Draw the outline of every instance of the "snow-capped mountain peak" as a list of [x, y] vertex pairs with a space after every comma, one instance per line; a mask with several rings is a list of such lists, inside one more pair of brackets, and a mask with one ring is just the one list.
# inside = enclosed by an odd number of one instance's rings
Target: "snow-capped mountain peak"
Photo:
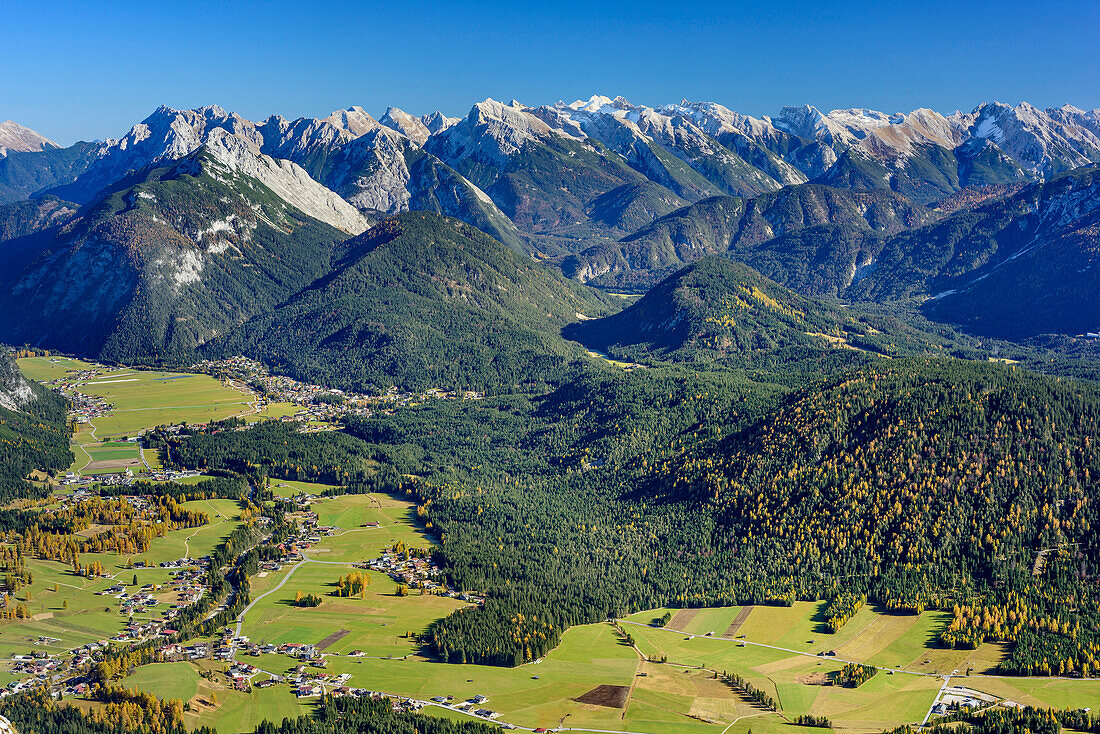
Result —
[[455, 162], [473, 157], [494, 165], [501, 165], [518, 152], [529, 142], [544, 138], [552, 134], [552, 127], [528, 110], [488, 98], [474, 105], [465, 119], [433, 135], [427, 143], [428, 150], [448, 162]]
[[988, 140], [996, 144], [1032, 175], [1043, 175], [1060, 170], [1087, 165], [1100, 160], [1100, 118], [1095, 110], [1089, 114], [1067, 105], [1060, 108], [1041, 110], [1026, 102], [1011, 106], [998, 101], [977, 106], [971, 113], [953, 115], [951, 119], [971, 137]]
[[613, 102], [612, 98], [601, 95], [592, 95], [587, 101], [577, 100], [567, 106], [559, 102], [559, 107], [566, 107], [573, 110], [582, 110], [588, 112], [598, 112], [607, 107], [611, 107]]

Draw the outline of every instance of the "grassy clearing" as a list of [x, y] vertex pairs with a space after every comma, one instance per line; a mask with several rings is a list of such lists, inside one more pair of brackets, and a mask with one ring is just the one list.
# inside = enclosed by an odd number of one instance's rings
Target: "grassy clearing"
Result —
[[[98, 438], [132, 435], [142, 429], [162, 424], [183, 422], [202, 423], [246, 412], [249, 408], [249, 397], [209, 376], [122, 368], [107, 371], [79, 387], [81, 392], [99, 396], [114, 404], [113, 414], [93, 420]], [[75, 359], [34, 357], [18, 360], [20, 368], [29, 379], [51, 380], [66, 376], [71, 371], [86, 369], [93, 365]]]
[[319, 495], [329, 489], [333, 489], [335, 485], [300, 481], [277, 479], [272, 479], [270, 488], [277, 496], [284, 497], [289, 497], [294, 496], [303, 491], [308, 494]]
[[[353, 569], [349, 566], [324, 563], [307, 563], [295, 569], [293, 567], [273, 576], [267, 586], [273, 587], [290, 573], [290, 580], [278, 591], [263, 597], [244, 618], [243, 632], [255, 641], [276, 643], [293, 642], [317, 644], [334, 632], [347, 628], [350, 632], [328, 648], [329, 652], [342, 653], [360, 649], [370, 655], [399, 657], [415, 653], [418, 645], [406, 637], [409, 632], [419, 633], [432, 621], [449, 613], [464, 604], [445, 597], [413, 593], [405, 597], [395, 596], [397, 584], [383, 574], [371, 572], [371, 581], [364, 598], [336, 598], [333, 594], [338, 576]], [[297, 591], [322, 595], [324, 602], [316, 608], [299, 608], [291, 605]], [[267, 591], [256, 585], [254, 599]]]
[[17, 360], [20, 369], [27, 378], [36, 381], [49, 381], [63, 377], [70, 372], [88, 369], [93, 365], [85, 361], [64, 357], [53, 356], [26, 358]]
[[142, 455], [146, 464], [153, 470], [161, 469], [163, 465], [159, 451], [155, 449], [142, 449]]
[[[253, 580], [252, 597], [259, 600], [244, 618], [243, 632], [257, 642], [291, 642], [316, 643], [344, 628], [351, 631], [328, 650], [337, 653], [360, 649], [371, 655], [399, 657], [416, 653], [417, 645], [405, 636], [410, 632], [419, 633], [432, 621], [465, 604], [446, 597], [420, 594], [414, 590], [408, 597], [396, 597], [397, 584], [384, 574], [370, 572], [371, 582], [364, 599], [332, 597], [338, 577], [351, 570], [353, 563], [378, 557], [384, 548], [400, 540], [410, 545], [424, 545], [430, 542], [409, 523], [412, 511], [410, 504], [364, 495], [347, 495], [313, 503], [320, 522], [341, 528], [337, 535], [327, 538], [305, 553], [312, 560], [296, 568], [292, 566]], [[290, 606], [297, 591], [320, 594], [325, 600], [319, 607], [306, 609]], [[364, 522], [381, 522], [380, 527], [363, 527]], [[276, 592], [267, 594], [289, 576], [289, 580]]]
[[150, 692], [162, 699], [179, 699], [186, 702], [195, 697], [198, 692], [200, 679], [195, 666], [187, 662], [177, 662], [173, 663], [157, 663], [143, 666], [122, 681], [124, 686]]
[[303, 406], [292, 403], [268, 403], [260, 412], [249, 415], [244, 418], [247, 422], [251, 423], [270, 418], [279, 418], [294, 415], [303, 409]]
[[[818, 632], [819, 604], [804, 603], [789, 607], [755, 607], [739, 631], [747, 640], [789, 649], [785, 650], [719, 639], [721, 623], [735, 614], [737, 608], [698, 610], [685, 626], [688, 633], [703, 634], [714, 628], [717, 636], [685, 638], [683, 631], [626, 625], [643, 653], [651, 657], [667, 656], [670, 662], [735, 672], [775, 697], [787, 717], [808, 713], [830, 717], [837, 731], [863, 732], [890, 729], [902, 723], [920, 722], [944, 680], [938, 674], [989, 670], [1004, 655], [1004, 646], [984, 645], [974, 651], [940, 649], [934, 640], [948, 618], [944, 612], [927, 612], [918, 616], [888, 615], [869, 606], [862, 608], [836, 636]], [[951, 682], [1037, 707], [1100, 707], [1100, 680], [1054, 680], [958, 675]], [[820, 686], [822, 679], [841, 668], [841, 663], [813, 653], [834, 648], [839, 657], [909, 671], [892, 674], [880, 673], [858, 689]], [[651, 673], [665, 697], [641, 696], [644, 711], [671, 706], [669, 695], [684, 695], [683, 688]], [[668, 611], [675, 619], [676, 609], [658, 609], [632, 615], [626, 619], [644, 624]], [[752, 731], [768, 731], [779, 724], [765, 716], [750, 719]], [[712, 704], [700, 693], [695, 713]], [[670, 664], [654, 666], [675, 671], [684, 669]], [[662, 730], [638, 725], [633, 730]], [[739, 731], [740, 722], [729, 731]]]

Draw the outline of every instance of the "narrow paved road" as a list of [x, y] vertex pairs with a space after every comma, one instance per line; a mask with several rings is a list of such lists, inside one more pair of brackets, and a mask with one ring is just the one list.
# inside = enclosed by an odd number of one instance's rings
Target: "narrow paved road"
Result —
[[[244, 616], [261, 600], [267, 596], [280, 590], [286, 583], [296, 570], [309, 560], [304, 559], [291, 568], [286, 575], [278, 585], [261, 595], [257, 597], [246, 606], [238, 616], [236, 620], [236, 627], [235, 636], [240, 637], [242, 626]], [[233, 657], [235, 660], [236, 652], [235, 648]]]
[[944, 678], [944, 682], [928, 710], [918, 729], [923, 729], [927, 724], [937, 703], [938, 703], [949, 686], [952, 675], [958, 671], [952, 671], [952, 674], [946, 675]]

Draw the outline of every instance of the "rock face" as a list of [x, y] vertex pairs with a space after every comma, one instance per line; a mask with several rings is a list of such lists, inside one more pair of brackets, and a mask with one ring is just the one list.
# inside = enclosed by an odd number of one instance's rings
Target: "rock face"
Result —
[[539, 142], [553, 135], [551, 127], [521, 106], [507, 105], [490, 98], [474, 105], [465, 119], [443, 130], [432, 138], [428, 150], [450, 164], [468, 160], [501, 169], [530, 142]]
[[122, 138], [98, 145], [90, 165], [71, 181], [50, 190], [54, 194], [86, 204], [111, 184], [146, 168], [182, 159], [205, 145], [223, 164], [261, 181], [286, 202], [315, 218], [355, 235], [364, 230], [377, 214], [392, 214], [420, 207], [461, 218], [514, 248], [522, 249], [522, 237], [485, 193], [437, 159], [418, 163], [427, 155], [417, 142], [453, 126], [458, 121], [435, 113], [422, 121], [392, 107], [381, 124], [358, 106], [336, 111], [327, 117], [289, 120], [275, 115], [258, 124], [214, 106], [181, 111], [162, 106]]
[[1068, 105], [1043, 111], [1025, 102], [1014, 107], [996, 102], [981, 105], [969, 114], [956, 113], [952, 119], [969, 137], [988, 141], [997, 146], [1016, 161], [1033, 176], [1047, 176], [1100, 161], [1100, 110], [1084, 111]]
[[10, 120], [0, 123], [0, 157], [6, 156], [8, 151], [21, 152], [32, 152], [55, 148], [59, 146], [33, 130], [20, 125]]
[[22, 411], [38, 398], [28, 382], [23, 376], [14, 360], [0, 357], [0, 407], [12, 411]]
[[379, 121], [383, 125], [401, 133], [419, 145], [423, 145], [433, 133], [422, 120], [411, 115], [395, 107], [389, 107]]
[[217, 162], [223, 166], [226, 173], [240, 173], [258, 181], [270, 189], [282, 199], [313, 218], [354, 235], [365, 231], [371, 224], [358, 210], [334, 192], [312, 179], [304, 169], [289, 160], [276, 159], [262, 153], [245, 138], [230, 134], [221, 129], [216, 129], [208, 136], [205, 147]]
[[[824, 111], [810, 105], [785, 107], [774, 116], [749, 117], [712, 102], [688, 102], [649, 107], [618, 97], [595, 95], [587, 100], [538, 106], [487, 99], [472, 106], [465, 118], [451, 118], [437, 112], [419, 117], [392, 106], [377, 119], [355, 105], [318, 118], [249, 120], [214, 105], [185, 111], [161, 107], [118, 139], [57, 149], [24, 128], [0, 125], [0, 140], [19, 140], [0, 160], [0, 204], [50, 193], [79, 204], [90, 203], [144, 170], [181, 160], [208, 143], [236, 146], [298, 166], [313, 181], [335, 192], [368, 219], [419, 209], [457, 216], [515, 248], [561, 258], [623, 235], [668, 212], [669, 201], [695, 202], [719, 195], [754, 197], [809, 182], [862, 191], [892, 190], [927, 206], [977, 186], [1035, 181], [1100, 161], [1100, 113], [1070, 106], [1041, 110], [1027, 104], [983, 103], [970, 112], [944, 115], [922, 107], [906, 113], [856, 108]], [[259, 179], [268, 176], [288, 202], [351, 233], [360, 225], [335, 200], [327, 199], [294, 169], [265, 162], [266, 170], [250, 169]], [[298, 182], [307, 190], [294, 195]]]

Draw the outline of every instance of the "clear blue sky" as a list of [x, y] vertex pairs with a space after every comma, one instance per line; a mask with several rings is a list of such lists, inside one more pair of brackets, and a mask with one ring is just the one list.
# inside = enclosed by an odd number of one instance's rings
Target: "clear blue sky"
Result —
[[571, 2], [324, 2], [209, 3], [195, 2], [63, 2], [6, 0], [0, 22], [0, 120], [12, 118], [62, 143], [120, 135], [160, 104], [181, 108], [216, 103], [255, 120], [271, 114], [320, 116], [338, 108], [359, 104], [377, 117], [390, 104], [420, 115], [438, 109], [452, 115], [465, 114], [473, 102], [489, 97], [535, 104], [607, 94], [653, 105], [686, 99], [713, 101], [755, 116], [777, 112], [785, 104], [812, 104], [824, 109], [859, 106], [892, 112], [922, 106], [948, 112], [992, 99], [1013, 103], [1024, 99], [1040, 107], [1071, 103], [1084, 108], [1100, 107], [1100, 4], [1097, 0], [973, 2], [787, 2]]

